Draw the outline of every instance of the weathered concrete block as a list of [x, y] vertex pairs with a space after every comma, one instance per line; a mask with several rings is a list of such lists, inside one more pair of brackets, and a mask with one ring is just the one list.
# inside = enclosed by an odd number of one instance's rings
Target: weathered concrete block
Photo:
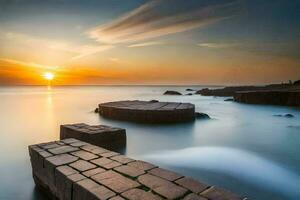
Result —
[[[80, 123], [82, 124], [75, 124], [61, 125], [60, 130], [60, 139], [73, 138], [86, 142], [99, 146], [112, 150], [118, 150], [124, 148], [126, 145], [126, 133], [125, 129], [112, 127], [101, 125], [89, 126], [91, 125], [84, 124]], [[85, 144], [77, 143], [71, 143], [71, 145], [82, 146]]]

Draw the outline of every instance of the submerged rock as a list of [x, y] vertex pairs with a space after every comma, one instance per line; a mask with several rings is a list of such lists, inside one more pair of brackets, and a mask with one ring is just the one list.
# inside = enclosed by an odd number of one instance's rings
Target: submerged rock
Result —
[[234, 101], [234, 99], [232, 98], [228, 98], [228, 99], [223, 100], [225, 101]]
[[99, 108], [97, 108], [93, 111], [96, 113], [99, 113]]
[[155, 103], [160, 102], [157, 100], [151, 100], [148, 102]]
[[165, 92], [164, 95], [183, 95], [181, 93], [176, 91], [169, 90]]
[[195, 118], [198, 119], [210, 119], [209, 115], [205, 113], [195, 112]]
[[291, 114], [285, 114], [284, 116], [288, 118], [293, 118], [295, 116]]
[[194, 94], [192, 93], [187, 93], [186, 95], [190, 96]]
[[283, 114], [285, 115], [281, 114], [276, 114], [272, 116], [281, 117], [292, 118], [296, 116], [293, 115], [288, 113], [289, 114]]
[[186, 91], [196, 91], [193, 89], [187, 88]]

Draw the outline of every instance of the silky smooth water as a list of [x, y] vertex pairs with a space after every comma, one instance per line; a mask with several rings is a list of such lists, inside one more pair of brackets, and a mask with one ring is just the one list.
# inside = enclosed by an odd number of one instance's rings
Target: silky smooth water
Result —
[[[42, 193], [35, 189], [31, 173], [31, 169], [27, 147], [31, 144], [50, 141], [59, 139], [59, 124], [83, 122], [90, 124], [105, 124], [125, 128], [127, 132], [127, 143], [126, 154], [134, 158], [149, 161], [164, 167], [198, 179], [209, 184], [220, 186], [249, 197], [254, 200], [264, 200], [268, 199], [277, 200], [289, 199], [296, 200], [300, 198], [300, 108], [240, 104], [233, 102], [225, 102], [224, 98], [204, 97], [199, 95], [187, 96], [166, 96], [162, 95], [165, 90], [170, 89], [184, 92], [187, 87], [175, 87], [115, 86], [107, 86], [37, 87], [0, 87], [0, 175], [0, 200], [21, 200], [45, 199]], [[199, 120], [189, 123], [163, 125], [141, 124], [104, 119], [93, 112], [98, 103], [119, 100], [129, 100], [147, 100], [156, 99], [162, 101], [191, 102], [195, 104], [197, 111], [209, 114], [214, 119], [208, 120]], [[285, 114], [292, 113], [296, 118], [275, 117], [274, 114]], [[192, 87], [198, 89], [202, 87]]]

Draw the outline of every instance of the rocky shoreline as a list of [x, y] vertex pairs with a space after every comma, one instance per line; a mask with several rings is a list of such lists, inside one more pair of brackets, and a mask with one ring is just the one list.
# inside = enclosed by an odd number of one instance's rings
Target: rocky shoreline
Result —
[[300, 85], [295, 83], [296, 84], [275, 84], [263, 86], [240, 86], [226, 87], [218, 89], [211, 89], [207, 88], [199, 90], [194, 94], [199, 94], [205, 96], [233, 97], [236, 102], [252, 104], [263, 104], [272, 105], [295, 106], [300, 106]]

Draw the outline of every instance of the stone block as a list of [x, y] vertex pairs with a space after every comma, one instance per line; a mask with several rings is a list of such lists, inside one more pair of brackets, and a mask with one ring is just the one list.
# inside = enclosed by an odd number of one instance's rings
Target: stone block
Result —
[[184, 177], [176, 181], [175, 182], [180, 185], [192, 191], [193, 192], [198, 194], [199, 193], [203, 191], [209, 187], [208, 185], [200, 182], [188, 177]]
[[97, 165], [106, 169], [111, 169], [115, 167], [117, 167], [123, 164], [120, 163], [115, 161], [114, 161], [104, 157], [100, 158], [94, 160], [91, 160], [91, 162]]
[[97, 167], [97, 166], [87, 161], [83, 160], [80, 160], [76, 161], [68, 165], [70, 166], [81, 172], [89, 170]]
[[126, 200], [120, 196], [116, 196], [109, 199], [110, 200]]
[[121, 194], [127, 199], [130, 200], [158, 200], [163, 199], [161, 198], [157, 195], [154, 194], [150, 192], [147, 192], [137, 188], [136, 188], [129, 190]]
[[205, 198], [198, 195], [194, 193], [191, 193], [189, 194], [182, 199], [185, 200], [209, 200]]
[[64, 146], [60, 146], [58, 147], [49, 149], [49, 153], [50, 152], [57, 155], [58, 154], [63, 154], [76, 151], [80, 150], [78, 148], [66, 145], [62, 145]]
[[137, 177], [145, 173], [145, 171], [131, 166], [125, 165], [124, 165], [114, 168], [115, 171], [120, 172], [120, 173], [133, 178]]
[[173, 181], [182, 177], [183, 177], [183, 176], [177, 173], [173, 172], [172, 171], [160, 168], [155, 168], [147, 172], [154, 175], [165, 179], [171, 181]]
[[106, 152], [99, 154], [100, 156], [109, 158], [110, 157], [114, 156], [119, 155], [119, 153], [111, 151], [107, 151], [109, 152]]
[[49, 188], [51, 192], [51, 193], [56, 194], [55, 177], [55, 168], [59, 166], [71, 163], [77, 160], [78, 158], [68, 154], [61, 154], [59, 155], [58, 155], [46, 158], [44, 161], [45, 179], [45, 183]]
[[111, 197], [115, 196], [115, 193], [112, 191], [98, 184], [92, 180], [90, 179], [84, 179], [74, 184], [73, 191], [73, 200], [97, 200], [95, 199], [104, 200], [108, 199]]
[[101, 184], [118, 193], [121, 193], [130, 189], [140, 186], [140, 184], [135, 181], [132, 180], [121, 175], [120, 174], [110, 170], [93, 176], [91, 178], [97, 182]]
[[130, 162], [132, 162], [136, 160], [127, 157], [123, 155], [117, 155], [119, 156], [114, 156], [109, 159], [111, 159], [120, 162], [118, 163], [126, 164]]
[[84, 160], [89, 160], [98, 158], [98, 156], [94, 154], [90, 153], [86, 151], [80, 150], [81, 151], [72, 152], [71, 154], [80, 158]]
[[73, 138], [99, 146], [101, 146], [107, 148], [111, 150], [115, 150], [116, 148], [120, 149], [125, 147], [126, 145], [126, 133], [125, 129], [118, 128], [100, 125], [92, 126], [86, 124], [82, 124], [79, 126], [76, 124], [70, 124], [68, 125], [61, 125], [60, 130], [60, 139]]
[[138, 181], [142, 184], [146, 186], [157, 193], [158, 194], [168, 199], [176, 199], [184, 196], [185, 193], [187, 193], [187, 191], [186, 189], [176, 185], [173, 183], [164, 179], [149, 174], [145, 174], [138, 177]]
[[158, 167], [150, 163], [143, 161], [133, 161], [135, 162], [131, 162], [126, 165], [128, 165], [145, 171]]
[[98, 167], [94, 169], [93, 169], [83, 172], [83, 175], [87, 176], [85, 177], [90, 177], [99, 173], [105, 172], [106, 170], [102, 168]]
[[235, 194], [231, 192], [224, 189], [218, 188], [213, 186], [208, 189], [199, 194], [200, 195], [211, 200], [241, 200], [244, 199]]
[[79, 172], [75, 170], [68, 166], [59, 166], [61, 167], [57, 167], [55, 171], [55, 176], [56, 188], [60, 188], [56, 191], [56, 197], [61, 200], [71, 200], [72, 198], [72, 181], [69, 179], [67, 177], [74, 174], [78, 174]]

